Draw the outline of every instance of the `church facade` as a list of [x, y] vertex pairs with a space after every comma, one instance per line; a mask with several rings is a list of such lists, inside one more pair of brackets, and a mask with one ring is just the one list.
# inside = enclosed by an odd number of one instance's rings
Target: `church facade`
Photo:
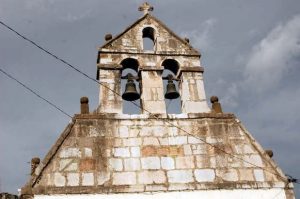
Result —
[[[212, 105], [208, 105], [203, 82], [203, 68], [200, 61], [201, 54], [191, 46], [188, 39], [179, 37], [159, 20], [150, 14], [153, 9], [149, 4], [145, 3], [138, 9], [144, 13], [142, 17], [117, 36], [105, 35], [106, 42], [99, 50], [97, 62], [97, 77], [100, 86], [99, 97], [99, 105], [95, 111], [89, 111], [88, 98], [81, 98], [81, 113], [75, 115], [43, 160], [36, 158], [32, 160], [32, 174], [28, 182], [22, 189], [22, 198], [52, 199], [69, 198], [111, 199], [130, 198], [148, 199], [157, 198], [171, 199], [176, 198], [269, 198], [295, 198], [292, 184], [272, 159], [272, 152], [264, 150], [255, 140], [234, 114], [224, 113], [216, 95], [210, 98]], [[181, 114], [168, 114], [165, 99], [180, 98]], [[140, 107], [141, 114], [123, 114], [123, 100], [131, 101]], [[154, 47], [146, 51], [143, 38], [151, 39]], [[127, 68], [134, 72], [129, 75], [123, 73]], [[127, 81], [125, 89], [122, 89], [121, 80]], [[164, 81], [168, 82], [167, 89], [164, 88]], [[167, 70], [169, 75], [163, 76]], [[178, 83], [178, 91], [174, 83]]]

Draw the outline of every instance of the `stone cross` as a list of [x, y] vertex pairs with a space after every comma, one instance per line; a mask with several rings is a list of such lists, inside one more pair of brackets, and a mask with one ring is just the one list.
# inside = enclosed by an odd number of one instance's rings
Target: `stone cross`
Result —
[[148, 12], [153, 11], [154, 7], [153, 9], [153, 5], [152, 7], [148, 2], [143, 3], [141, 6], [140, 6], [138, 10], [143, 12], [145, 14], [143, 15], [150, 13]]

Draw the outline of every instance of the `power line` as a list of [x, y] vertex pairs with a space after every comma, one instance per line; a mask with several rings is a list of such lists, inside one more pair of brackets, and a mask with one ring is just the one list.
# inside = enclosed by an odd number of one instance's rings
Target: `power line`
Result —
[[[119, 96], [121, 96], [122, 95], [118, 93], [112, 89], [101, 82], [97, 81], [96, 79], [91, 77], [73, 65], [64, 60], [65, 59], [60, 58], [54, 54], [44, 48], [40, 45], [18, 32], [3, 22], [1, 20], [0, 23], [2, 25], [16, 34], [23, 39], [29, 42], [47, 54], [58, 60], [81, 74], [87, 78], [97, 83]], [[232, 157], [238, 159], [251, 165], [273, 174], [281, 178], [286, 182], [286, 178], [284, 178], [280, 175], [271, 171], [268, 170], [260, 166], [254, 164], [248, 161], [227, 152], [219, 147], [212, 144], [201, 138], [197, 137], [197, 136], [186, 131], [180, 127], [166, 120], [166, 124], [167, 123], [176, 128], [195, 138], [212, 147]], [[146, 111], [147, 113], [151, 114], [151, 112], [132, 101], [130, 102], [142, 110]], [[159, 119], [159, 117], [155, 115], [154, 114], [155, 119]]]
[[15, 81], [23, 87], [35, 95], [39, 98], [41, 99], [59, 111], [65, 115], [71, 118], [73, 117], [67, 113], [53, 103], [48, 100], [47, 99], [43, 97], [35, 91], [28, 86], [23, 83], [8, 73], [4, 71], [4, 70], [0, 68], [0, 72], [1, 72], [5, 75], [11, 79]]
[[[0, 24], [2, 25], [8, 29], [16, 34], [23, 39], [29, 42], [33, 45], [35, 46], [47, 54], [58, 60], [66, 65], [84, 76], [89, 79], [97, 83], [98, 84], [102, 85], [102, 86], [120, 96], [122, 96], [118, 93], [117, 93], [112, 89], [108, 86], [105, 85], [97, 80], [98, 79], [93, 78], [79, 69], [73, 65], [69, 63], [63, 59], [50, 52], [50, 51], [46, 49], [32, 40], [26, 37], [17, 31], [0, 20]], [[130, 102], [136, 106], [136, 107], [141, 108], [138, 104], [132, 101]]]

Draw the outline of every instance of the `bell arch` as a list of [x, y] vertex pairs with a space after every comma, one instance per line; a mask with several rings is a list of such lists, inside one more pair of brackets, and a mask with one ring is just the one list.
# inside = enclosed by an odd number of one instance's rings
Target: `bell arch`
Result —
[[139, 63], [137, 59], [131, 58], [126, 58], [124, 59], [120, 62], [120, 65], [122, 65], [122, 70], [126, 69], [128, 68], [136, 71], [137, 73], [139, 68]]
[[179, 62], [174, 59], [166, 59], [162, 62], [161, 66], [163, 66], [163, 68], [168, 70], [170, 71], [176, 76], [178, 72], [180, 67]]
[[176, 78], [180, 67], [179, 63], [176, 60], [172, 59], [165, 59], [162, 63], [163, 71], [162, 75], [164, 88], [165, 97], [166, 111], [168, 113], [181, 113], [181, 101], [179, 91], [179, 84]]
[[152, 27], [148, 26], [148, 27], [143, 28], [142, 33], [143, 42], [143, 46], [142, 49], [145, 50], [154, 50], [155, 40], [155, 29]]
[[[140, 85], [138, 79], [139, 61], [133, 58], [126, 58], [121, 61], [120, 65], [122, 66], [121, 73], [121, 88], [123, 108], [122, 112], [125, 114], [140, 114], [141, 111], [139, 107], [140, 107]], [[131, 102], [134, 101], [134, 104]]]

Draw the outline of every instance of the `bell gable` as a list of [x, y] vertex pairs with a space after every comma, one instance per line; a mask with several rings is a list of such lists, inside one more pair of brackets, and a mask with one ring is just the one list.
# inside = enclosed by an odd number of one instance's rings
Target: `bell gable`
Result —
[[[178, 36], [173, 32], [165, 25], [160, 21], [150, 14], [146, 14], [130, 26], [121, 33], [115, 37], [107, 41], [100, 49], [100, 51], [130, 52], [137, 53], [145, 53], [168, 54], [186, 54], [199, 55], [199, 52], [195, 49], [189, 44], [188, 39], [183, 39]], [[143, 41], [145, 37], [153, 42], [153, 48], [146, 47]]]

